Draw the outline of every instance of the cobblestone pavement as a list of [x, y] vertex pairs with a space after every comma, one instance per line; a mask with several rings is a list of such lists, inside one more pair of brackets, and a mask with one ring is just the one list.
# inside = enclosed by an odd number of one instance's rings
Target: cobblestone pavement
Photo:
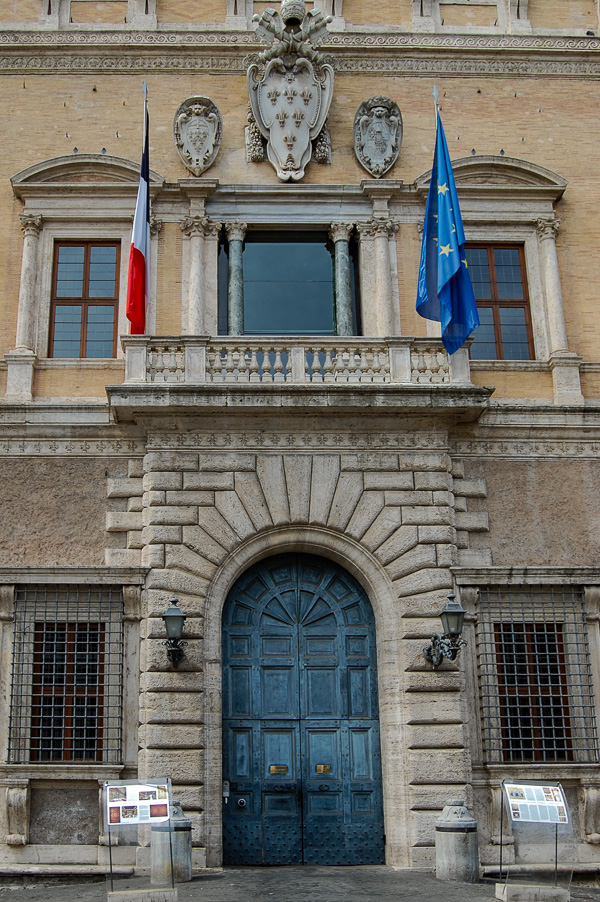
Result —
[[[191, 883], [178, 885], [179, 902], [393, 902], [484, 902], [495, 898], [495, 887], [492, 882], [475, 885], [440, 882], [430, 873], [381, 867], [334, 868], [305, 866], [280, 868], [228, 868], [195, 878]], [[106, 902], [107, 885], [103, 883], [80, 883], [0, 885], [0, 902], [102, 902]], [[571, 897], [575, 902], [600, 902], [600, 883], [593, 886], [572, 886]], [[136, 879], [115, 882], [115, 890], [136, 889], [142, 885]]]

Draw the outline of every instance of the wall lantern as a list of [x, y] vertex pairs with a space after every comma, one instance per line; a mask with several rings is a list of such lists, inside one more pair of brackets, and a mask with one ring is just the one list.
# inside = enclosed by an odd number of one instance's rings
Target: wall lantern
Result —
[[167, 656], [173, 667], [176, 670], [184, 656], [183, 648], [189, 643], [181, 638], [186, 617], [186, 614], [178, 607], [179, 601], [176, 597], [170, 599], [168, 608], [162, 616], [164, 623], [167, 636], [167, 640], [163, 643], [166, 647], [167, 651]]
[[449, 660], [455, 660], [461, 648], [467, 644], [461, 637], [466, 612], [457, 600], [455, 595], [451, 593], [447, 596], [448, 600], [440, 615], [443, 629], [443, 634], [433, 634], [430, 644], [423, 649], [424, 658], [433, 665], [433, 670], [438, 668], [446, 656]]

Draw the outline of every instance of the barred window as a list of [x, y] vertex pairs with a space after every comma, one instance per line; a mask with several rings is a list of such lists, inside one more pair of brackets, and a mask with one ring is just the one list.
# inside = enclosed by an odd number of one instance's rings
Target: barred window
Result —
[[84, 762], [119, 763], [121, 754], [122, 638], [122, 621], [123, 607], [121, 588], [109, 586], [75, 586], [20, 586], [16, 588], [9, 747], [9, 763], [40, 762]]
[[486, 762], [593, 762], [598, 760], [598, 744], [583, 593], [576, 587], [522, 587], [489, 587], [480, 589], [480, 614], [477, 639], [484, 745]]

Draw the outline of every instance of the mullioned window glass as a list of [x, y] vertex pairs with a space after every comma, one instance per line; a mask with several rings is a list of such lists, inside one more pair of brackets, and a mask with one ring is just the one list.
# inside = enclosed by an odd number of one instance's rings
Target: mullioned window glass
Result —
[[533, 351], [523, 253], [520, 247], [500, 247], [483, 246], [466, 248], [467, 261], [477, 303], [481, 326], [475, 331], [470, 351], [472, 359], [526, 360], [533, 358]]
[[115, 356], [116, 344], [116, 315], [118, 299], [118, 276], [119, 248], [117, 244], [97, 244], [90, 242], [83, 242], [79, 244], [59, 243], [56, 248], [55, 273], [51, 325], [50, 356], [56, 358], [109, 358]]

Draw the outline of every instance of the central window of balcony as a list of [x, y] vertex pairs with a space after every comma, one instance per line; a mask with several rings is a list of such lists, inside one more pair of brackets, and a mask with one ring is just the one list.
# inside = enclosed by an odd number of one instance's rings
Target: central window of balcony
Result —
[[[346, 262], [340, 263], [340, 252], [325, 231], [298, 232], [249, 230], [244, 238], [240, 262], [239, 251], [232, 240], [222, 245], [219, 260], [219, 334], [272, 335], [320, 335], [359, 334], [360, 329], [357, 296], [358, 290], [356, 256], [352, 242], [338, 242], [346, 246]], [[340, 266], [347, 268], [345, 273], [339, 273]], [[238, 266], [233, 265], [237, 254]]]

